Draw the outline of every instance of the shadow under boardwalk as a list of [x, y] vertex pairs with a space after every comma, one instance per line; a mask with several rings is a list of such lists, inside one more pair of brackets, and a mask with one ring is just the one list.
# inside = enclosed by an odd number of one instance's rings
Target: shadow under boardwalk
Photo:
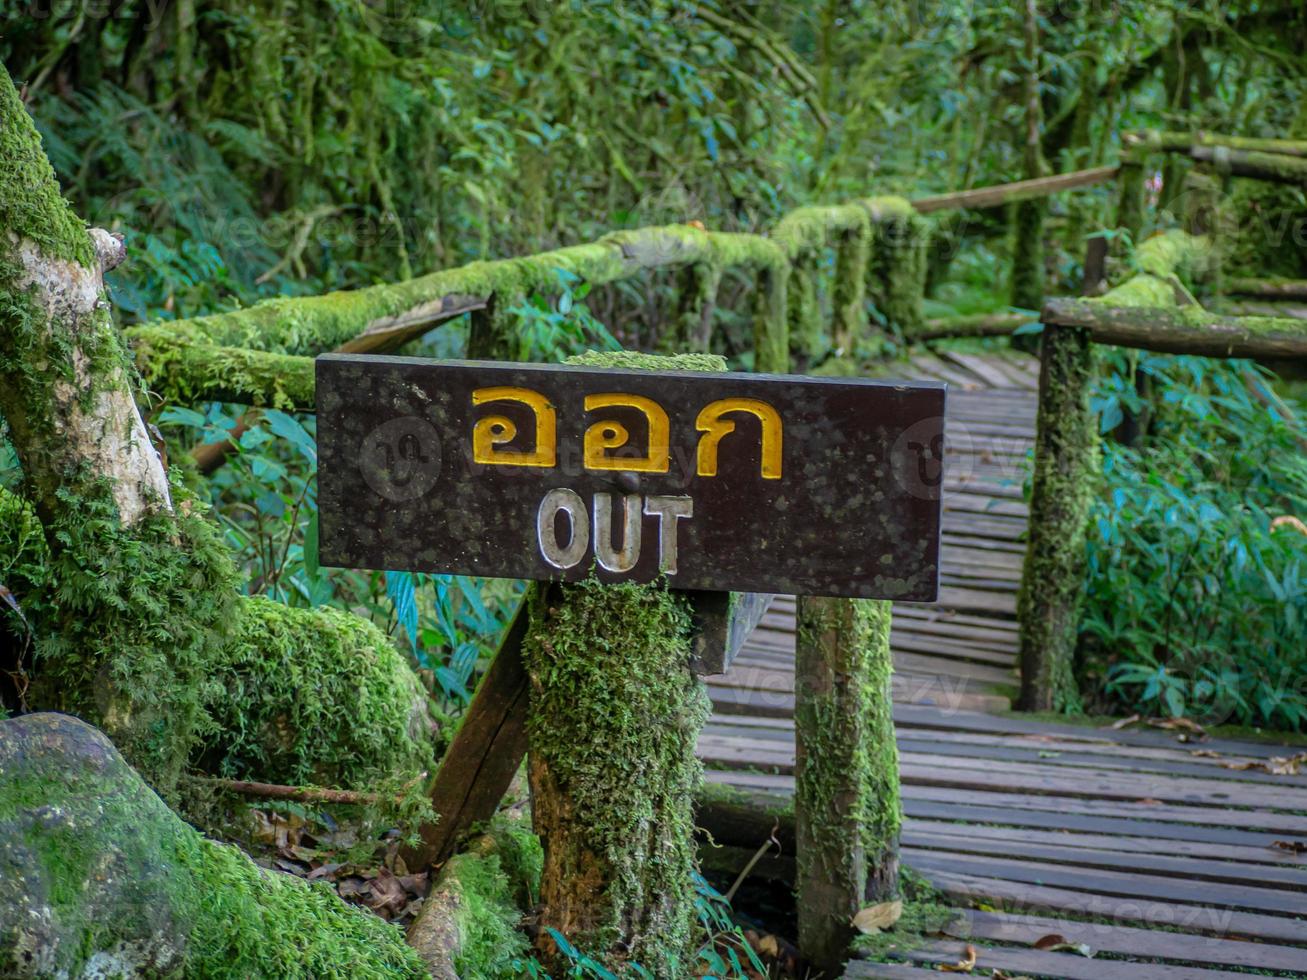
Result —
[[[892, 642], [896, 672], [894, 693], [904, 804], [903, 859], [960, 908], [944, 936], [901, 954], [902, 963], [851, 963], [846, 977], [936, 977], [935, 965], [965, 962], [969, 944], [977, 953], [973, 975], [1085, 978], [1089, 980], [1215, 980], [1261, 974], [1307, 977], [1307, 797], [1307, 775], [1275, 775], [1266, 760], [1297, 751], [1272, 745], [1211, 739], [1198, 745], [1169, 732], [1119, 730], [1041, 722], [1005, 714], [1016, 683], [1015, 603], [1027, 516], [1020, 492], [1034, 432], [1037, 363], [1026, 356], [949, 354], [914, 356], [916, 374], [950, 381], [940, 602], [895, 605]], [[715, 711], [699, 742], [709, 781], [792, 793], [794, 600], [779, 599], [726, 675], [707, 678]]]

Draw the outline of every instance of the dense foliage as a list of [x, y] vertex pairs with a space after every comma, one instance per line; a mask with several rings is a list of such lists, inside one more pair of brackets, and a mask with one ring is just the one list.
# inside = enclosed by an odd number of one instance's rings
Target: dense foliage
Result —
[[[481, 257], [522, 254], [624, 227], [693, 220], [724, 230], [763, 228], [792, 206], [870, 193], [928, 194], [1027, 176], [1025, 82], [1037, 72], [1039, 143], [1034, 166], [1047, 172], [1115, 161], [1122, 132], [1142, 125], [1307, 137], [1306, 10], [1298, 2], [1087, 0], [1039, 4], [1036, 63], [1024, 53], [1022, 10], [996, 0], [918, 4], [626, 0], [486, 3], [231, 0], [127, 1], [6, 11], [0, 56], [21, 85], [66, 192], [84, 217], [127, 235], [132, 261], [110, 275], [120, 321], [193, 315], [261, 298], [387, 281]], [[1291, 726], [1302, 724], [1301, 649], [1300, 541], [1273, 518], [1303, 513], [1303, 472], [1288, 429], [1245, 393], [1242, 367], [1146, 358], [1110, 364], [1101, 396], [1107, 429], [1137, 370], [1151, 377], [1160, 409], [1145, 443], [1108, 446], [1086, 626], [1089, 694], [1102, 684], [1111, 705], [1208, 713]], [[213, 501], [251, 592], [291, 605], [333, 605], [367, 614], [410, 652], [445, 709], [457, 708], [512, 595], [505, 587], [429, 576], [323, 571], [316, 560], [313, 419], [216, 405], [150, 405], [178, 463], [192, 443], [236, 440], [238, 452], [210, 478], [187, 477]], [[586, 346], [658, 346], [674, 289], [669, 276], [597, 289], [561, 280], [557, 295], [529, 297], [517, 311], [532, 359], [555, 359]], [[934, 225], [928, 315], [994, 310], [1008, 302], [1009, 223], [996, 211], [950, 214]], [[1235, 181], [1232, 269], [1304, 274], [1291, 222], [1307, 210], [1302, 190]], [[1108, 189], [1053, 198], [1046, 225], [1048, 292], [1077, 290], [1085, 234], [1111, 220]], [[714, 347], [739, 362], [748, 354], [746, 280], [727, 277], [715, 321]], [[1183, 212], [1177, 163], [1152, 176], [1151, 223]], [[458, 324], [427, 341], [435, 354], [462, 350]], [[1230, 637], [1216, 663], [1204, 661], [1218, 620]], [[0, 439], [0, 482], [16, 487], [16, 466]]]
[[[1124, 708], [1162, 716], [1186, 715], [1214, 724], [1233, 722], [1292, 729], [1307, 727], [1307, 531], [1299, 521], [1307, 511], [1307, 459], [1300, 430], [1283, 422], [1263, 373], [1250, 363], [1112, 351], [1104, 360], [1097, 399], [1104, 431], [1116, 428], [1125, 413], [1152, 412], [1147, 436], [1134, 445], [1105, 441], [1104, 490], [1096, 506], [1090, 538], [1089, 606], [1083, 625], [1089, 656], [1088, 682]], [[1135, 387], [1139, 376], [1148, 379], [1158, 396], [1145, 402]]]

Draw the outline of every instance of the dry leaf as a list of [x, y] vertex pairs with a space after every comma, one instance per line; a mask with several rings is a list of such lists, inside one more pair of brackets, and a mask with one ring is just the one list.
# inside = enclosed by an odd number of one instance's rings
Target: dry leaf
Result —
[[1222, 754], [1213, 750], [1207, 749], [1199, 749], [1197, 750], [1191, 750], [1191, 755], [1195, 757], [1206, 758], [1222, 758]]
[[1303, 765], [1307, 763], [1307, 751], [1290, 757], [1272, 757], [1266, 760], [1259, 760], [1225, 764], [1225, 768], [1242, 771], [1253, 770], [1279, 775], [1298, 775]]
[[1287, 851], [1295, 855], [1307, 854], [1307, 841], [1298, 841], [1274, 840], [1270, 846], [1274, 848]]
[[863, 908], [852, 918], [852, 924], [860, 931], [866, 934], [873, 935], [891, 927], [900, 919], [903, 909], [900, 899]]
[[1128, 726], [1141, 720], [1141, 716], [1137, 713], [1124, 718], [1120, 719], [1109, 726], [1108, 727], [1114, 730], [1119, 730]]
[[945, 972], [970, 973], [974, 970], [977, 960], [977, 953], [976, 948], [972, 945], [968, 944], [965, 948], [964, 953], [964, 958], [955, 964], [938, 964], [938, 970]]
[[1032, 946], [1036, 949], [1043, 950], [1053, 946], [1066, 944], [1067, 940], [1061, 934], [1048, 934], [1037, 940]]

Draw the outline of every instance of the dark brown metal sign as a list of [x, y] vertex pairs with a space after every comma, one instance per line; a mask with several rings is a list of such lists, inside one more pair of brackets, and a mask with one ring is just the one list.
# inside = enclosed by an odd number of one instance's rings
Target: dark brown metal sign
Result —
[[670, 586], [687, 589], [932, 600], [937, 592], [945, 389], [941, 384], [708, 373], [663, 373], [494, 362], [447, 362], [385, 356], [325, 355], [317, 359], [320, 551], [323, 564], [545, 580], [652, 581], [665, 574]]

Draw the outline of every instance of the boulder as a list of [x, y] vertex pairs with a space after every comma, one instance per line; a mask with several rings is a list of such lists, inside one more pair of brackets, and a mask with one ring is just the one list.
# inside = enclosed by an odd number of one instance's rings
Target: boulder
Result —
[[240, 850], [205, 838], [173, 814], [99, 731], [70, 716], [42, 712], [0, 721], [0, 976], [26, 978], [194, 977], [215, 978], [419, 978], [427, 975], [419, 957], [405, 943], [401, 932], [368, 912], [344, 904], [328, 888], [258, 867]]

